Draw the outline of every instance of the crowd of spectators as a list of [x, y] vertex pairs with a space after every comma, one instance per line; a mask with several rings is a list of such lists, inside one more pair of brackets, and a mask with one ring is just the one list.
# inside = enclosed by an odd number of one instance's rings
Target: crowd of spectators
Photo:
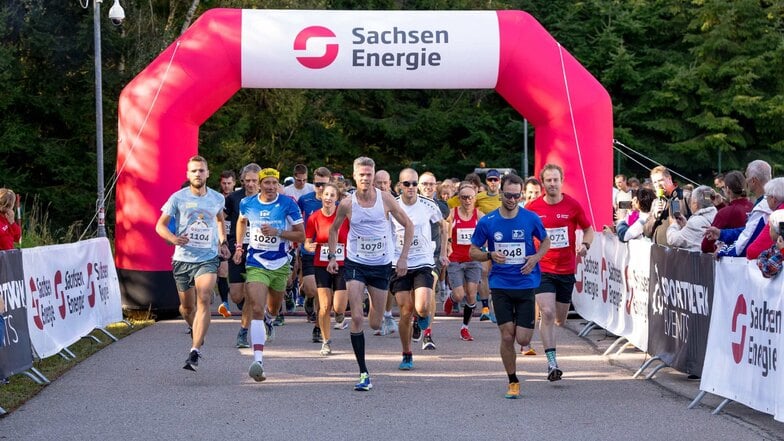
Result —
[[765, 278], [775, 277], [781, 270], [784, 259], [784, 194], [784, 178], [773, 178], [771, 166], [766, 161], [754, 160], [747, 165], [745, 173], [737, 170], [717, 175], [714, 180], [714, 188], [704, 185], [694, 187], [690, 184], [682, 186], [674, 181], [669, 170], [663, 166], [654, 167], [650, 172], [650, 177], [642, 181], [619, 174], [615, 176], [613, 194], [614, 225], [604, 227], [605, 233], [614, 234], [623, 242], [639, 238], [646, 238], [659, 245], [705, 253], [713, 253], [718, 260], [724, 256], [741, 257], [756, 261]]

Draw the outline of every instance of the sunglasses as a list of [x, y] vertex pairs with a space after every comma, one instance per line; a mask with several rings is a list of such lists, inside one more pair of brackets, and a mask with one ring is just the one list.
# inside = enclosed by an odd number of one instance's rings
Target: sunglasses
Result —
[[315, 182], [317, 183], [313, 183], [314, 187], [318, 188], [322, 187], [327, 183], [321, 182]]
[[490, 178], [486, 178], [486, 181], [491, 182], [496, 182], [500, 180], [497, 178], [492, 177]]
[[519, 199], [522, 197], [522, 193], [516, 193], [504, 192], [503, 195], [506, 199]]
[[417, 181], [401, 181], [401, 185], [402, 185], [407, 188], [410, 187], [415, 187], [419, 184], [418, 183]]
[[459, 195], [460, 199], [465, 200], [469, 200], [474, 199], [475, 196], [473, 195]]

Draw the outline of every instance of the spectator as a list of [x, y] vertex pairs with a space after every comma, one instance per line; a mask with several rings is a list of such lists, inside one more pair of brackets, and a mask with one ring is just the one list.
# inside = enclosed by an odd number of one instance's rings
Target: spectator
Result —
[[[772, 212], [784, 208], [784, 178], [774, 178], [765, 185], [765, 199]], [[760, 233], [748, 246], [746, 252], [746, 257], [751, 260], [756, 259], [762, 251], [768, 249], [773, 245], [775, 241], [769, 232], [771, 225], [773, 221], [769, 221], [762, 229]]]
[[[747, 247], [759, 234], [765, 225], [772, 210], [764, 197], [768, 182], [771, 178], [771, 166], [763, 160], [755, 160], [748, 164], [746, 171], [746, 184], [748, 189], [758, 197], [744, 227], [732, 229], [720, 229], [711, 226], [706, 231], [706, 237], [710, 240], [719, 240], [724, 244], [716, 253], [717, 258], [724, 256], [745, 256]], [[784, 193], [778, 195], [784, 198]]]
[[[740, 171], [732, 171], [722, 176], [722, 186], [725, 196], [728, 201], [727, 205], [719, 209], [713, 221], [712, 226], [720, 230], [725, 229], [740, 228], [745, 226], [748, 215], [752, 210], [754, 206], [746, 196], [745, 185], [745, 179], [743, 175]], [[701, 251], [705, 253], [712, 253], [716, 251], [715, 241], [703, 238], [701, 246]]]
[[21, 228], [15, 221], [15, 215], [14, 208], [16, 201], [16, 195], [12, 190], [5, 188], [0, 188], [0, 251], [14, 249], [14, 243], [19, 241], [21, 237]]
[[635, 177], [631, 177], [627, 179], [627, 184], [630, 190], [636, 190], [640, 188], [641, 187], [639, 179]]
[[616, 228], [618, 237], [621, 241], [625, 242], [642, 237], [645, 224], [649, 217], [652, 204], [656, 196], [653, 190], [646, 188], [639, 188], [635, 196], [632, 200], [632, 210], [627, 217], [618, 224]]
[[677, 248], [682, 248], [691, 251], [700, 251], [701, 245], [705, 230], [709, 227], [717, 214], [717, 210], [713, 202], [716, 197], [716, 193], [709, 186], [700, 186], [693, 190], [690, 200], [690, 209], [693, 214], [687, 219], [678, 213], [670, 213], [669, 225], [666, 231], [667, 241], [669, 246]]
[[716, 198], [714, 202], [718, 210], [720, 210], [726, 206], [728, 201], [729, 197], [725, 182], [725, 175], [721, 173], [717, 173], [714, 178], [714, 186], [718, 197]]
[[781, 271], [784, 258], [784, 237], [782, 237], [782, 223], [784, 223], [784, 210], [779, 209], [773, 212], [769, 218], [769, 238], [772, 245], [767, 249], [761, 252], [757, 259], [757, 264], [764, 278], [773, 278]]
[[617, 222], [625, 218], [627, 214], [628, 208], [622, 208], [618, 205], [620, 201], [630, 202], [632, 198], [631, 192], [627, 182], [626, 176], [622, 174], [618, 174], [614, 178], [615, 191], [613, 195], [613, 202], [614, 218]]
[[672, 180], [671, 174], [667, 168], [663, 166], [657, 166], [651, 170], [650, 176], [657, 198], [653, 203], [651, 207], [651, 214], [646, 223], [644, 232], [645, 236], [651, 238], [653, 242], [660, 245], [667, 246], [667, 242], [666, 231], [669, 225], [670, 213], [670, 207], [677, 202], [683, 216], [687, 219], [692, 215], [689, 208], [683, 201], [683, 191]]

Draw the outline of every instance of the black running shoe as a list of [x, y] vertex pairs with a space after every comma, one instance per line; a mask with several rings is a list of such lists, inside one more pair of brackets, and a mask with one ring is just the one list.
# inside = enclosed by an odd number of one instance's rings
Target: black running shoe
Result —
[[192, 371], [196, 371], [198, 366], [198, 361], [201, 356], [200, 352], [194, 349], [190, 351], [189, 355], [183, 368], [184, 369]]
[[557, 366], [550, 366], [548, 370], [548, 372], [547, 379], [551, 382], [557, 381], [561, 380], [563, 373]]
[[412, 340], [416, 342], [420, 341], [422, 337], [422, 332], [421, 328], [420, 328], [417, 320], [413, 320], [413, 327]]
[[323, 343], [322, 333], [320, 328], [318, 326], [314, 326], [312, 333], [312, 342], [315, 343]]

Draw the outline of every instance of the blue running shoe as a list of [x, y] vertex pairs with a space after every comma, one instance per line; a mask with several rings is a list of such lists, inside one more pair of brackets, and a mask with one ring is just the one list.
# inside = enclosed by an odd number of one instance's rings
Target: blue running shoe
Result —
[[371, 390], [373, 386], [368, 373], [361, 373], [359, 383], [355, 384], [354, 389], [356, 391], [367, 391]]
[[404, 354], [403, 359], [399, 365], [399, 370], [409, 370], [413, 369], [413, 359], [412, 355], [405, 355]]
[[430, 316], [428, 315], [429, 316], [421, 317], [417, 316], [417, 321], [419, 326], [421, 330], [425, 330], [429, 328], [430, 322]]

